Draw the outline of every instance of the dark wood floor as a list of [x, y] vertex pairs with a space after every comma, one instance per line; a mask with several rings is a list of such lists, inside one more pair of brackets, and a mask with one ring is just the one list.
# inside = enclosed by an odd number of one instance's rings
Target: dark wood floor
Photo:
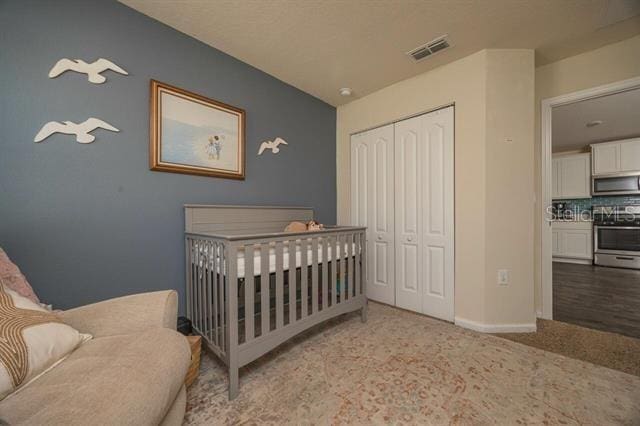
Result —
[[640, 338], [640, 271], [587, 265], [582, 265], [553, 262], [553, 319], [595, 329], [617, 333], [633, 337]]

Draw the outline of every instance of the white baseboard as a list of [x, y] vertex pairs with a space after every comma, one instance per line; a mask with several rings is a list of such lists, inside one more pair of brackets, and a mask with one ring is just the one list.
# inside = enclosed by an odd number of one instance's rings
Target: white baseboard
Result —
[[553, 257], [553, 262], [577, 264], [590, 265], [593, 263], [593, 259], [581, 259], [571, 258]]
[[543, 318], [542, 314], [542, 310], [537, 310], [536, 313], [536, 318]]
[[537, 328], [536, 323], [510, 324], [486, 324], [458, 317], [455, 317], [455, 325], [465, 328], [484, 333], [517, 333], [536, 332]]

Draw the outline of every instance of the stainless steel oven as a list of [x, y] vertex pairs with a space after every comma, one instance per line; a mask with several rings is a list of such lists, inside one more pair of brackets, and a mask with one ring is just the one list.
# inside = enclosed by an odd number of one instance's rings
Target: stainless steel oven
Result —
[[640, 173], [630, 173], [628, 174], [619, 174], [608, 176], [594, 176], [592, 179], [592, 195], [615, 195], [636, 194], [640, 194]]
[[598, 265], [640, 269], [640, 206], [598, 206], [593, 208], [594, 230], [594, 263]]

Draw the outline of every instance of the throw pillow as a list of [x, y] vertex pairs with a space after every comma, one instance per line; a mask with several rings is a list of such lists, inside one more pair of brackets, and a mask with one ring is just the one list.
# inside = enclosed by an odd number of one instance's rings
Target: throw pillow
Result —
[[38, 304], [39, 300], [32, 288], [20, 270], [9, 258], [2, 248], [0, 246], [0, 279], [3, 279], [7, 287], [12, 290]]
[[83, 334], [63, 323], [58, 314], [49, 311], [25, 297], [8, 288], [4, 279], [0, 277], [0, 400], [46, 371], [69, 354], [84, 341], [91, 339], [90, 335]]

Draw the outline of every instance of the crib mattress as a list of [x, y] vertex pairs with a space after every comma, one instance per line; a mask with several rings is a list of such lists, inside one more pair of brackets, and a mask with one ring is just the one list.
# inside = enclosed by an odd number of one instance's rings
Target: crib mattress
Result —
[[[301, 244], [297, 242], [296, 247], [295, 254], [290, 254], [288, 245], [284, 245], [283, 250], [283, 271], [288, 271], [295, 261], [295, 268], [302, 266], [302, 251]], [[253, 276], [260, 276], [262, 271], [262, 263], [261, 252], [257, 247], [254, 251], [254, 261]], [[244, 250], [239, 250], [237, 264], [237, 278], [245, 278], [245, 254]], [[276, 270], [276, 254], [274, 246], [270, 244], [268, 252], [268, 272], [273, 274]], [[351, 256], [355, 255], [356, 244], [351, 242], [351, 250], [349, 250], [349, 243], [345, 243], [342, 248], [342, 253], [338, 255], [339, 260], [348, 259], [350, 251]], [[309, 243], [307, 246], [307, 266], [313, 265], [313, 250]], [[329, 246], [327, 250], [327, 262], [334, 260], [334, 253], [338, 247], [336, 243], [336, 247]], [[317, 262], [322, 264], [323, 260], [323, 246], [318, 245]], [[216, 271], [220, 273], [219, 266]]]

